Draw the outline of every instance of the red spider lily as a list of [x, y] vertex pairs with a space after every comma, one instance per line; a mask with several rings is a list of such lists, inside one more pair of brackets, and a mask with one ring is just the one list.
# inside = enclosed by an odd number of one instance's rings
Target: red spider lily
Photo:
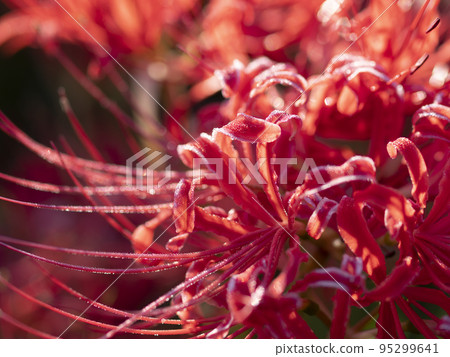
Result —
[[[13, 276], [32, 269], [40, 279], [27, 288], [0, 274], [0, 282], [7, 292], [0, 300], [0, 319], [11, 326], [40, 337], [55, 337], [67, 327], [63, 318], [95, 328], [91, 336], [113, 337], [120, 334], [206, 338], [314, 338], [325, 334], [313, 326], [311, 316], [321, 321], [331, 338], [357, 337], [406, 338], [414, 329], [427, 338], [448, 336], [449, 292], [449, 190], [448, 83], [437, 89], [415, 73], [423, 69], [427, 56], [415, 63], [423, 50], [432, 52], [437, 46], [438, 32], [428, 28], [437, 14], [437, 2], [429, 1], [409, 13], [398, 4], [350, 54], [338, 55], [339, 51], [380, 13], [384, 2], [373, 0], [362, 10], [343, 0], [333, 12], [332, 0], [300, 6], [296, 2], [255, 1], [251, 10], [239, 0], [205, 4], [204, 14], [183, 37], [174, 26], [168, 31], [190, 45], [194, 34], [203, 33], [195, 47], [202, 51], [202, 66], [218, 63], [230, 65], [212, 72], [220, 81], [224, 101], [201, 107], [196, 126], [199, 134], [187, 143], [180, 129], [170, 123], [170, 144], [178, 143], [177, 156], [188, 169], [152, 171], [153, 184], [147, 192], [140, 187], [142, 171], [108, 163], [81, 126], [62, 92], [63, 109], [93, 160], [78, 158], [66, 142], [63, 151], [35, 142], [0, 111], [0, 129], [46, 161], [67, 173], [73, 186], [56, 185], [0, 174], [1, 179], [29, 188], [59, 194], [69, 194], [84, 200], [84, 204], [44, 204], [0, 196], [1, 201], [56, 211], [97, 213], [130, 242], [131, 252], [116, 251], [105, 239], [106, 251], [64, 247], [60, 241], [31, 242], [0, 236], [1, 249], [25, 257], [17, 266], [7, 266]], [[146, 11], [142, 2], [129, 2], [118, 12], [119, 1], [107, 6], [99, 2], [81, 3], [77, 10], [67, 5], [78, 16], [97, 19], [87, 29], [114, 50], [113, 54], [140, 55], [154, 45], [168, 18], [178, 18], [193, 5], [189, 2], [157, 18], [148, 38], [142, 20], [154, 21], [156, 7]], [[129, 310], [94, 298], [102, 293], [96, 278], [85, 277], [76, 289], [70, 285], [76, 274], [112, 274], [127, 282], [132, 273], [158, 277], [149, 283], [160, 287], [155, 296], [145, 297]], [[55, 18], [56, 5], [13, 2], [19, 10], [7, 16], [0, 28], [31, 18], [45, 28], [56, 26], [60, 32], [45, 37], [45, 45], [53, 46], [63, 40], [80, 42], [98, 55], [97, 49], [80, 28]], [[59, 48], [53, 52], [90, 94], [126, 126], [141, 134], [147, 133], [105, 95]], [[36, 39], [36, 32], [28, 27], [4, 35], [19, 47], [30, 43], [20, 43], [20, 36]], [[41, 311], [52, 315], [49, 325], [28, 323], [27, 315], [40, 316]], [[26, 300], [26, 315], [16, 312], [10, 295]], [[311, 61], [317, 48], [327, 55], [314, 65], [304, 64], [303, 53]], [[351, 323], [352, 307], [369, 315], [359, 323]], [[80, 315], [86, 305], [65, 305], [72, 299], [91, 305], [93, 311]], [[199, 77], [185, 73], [181, 92]], [[232, 32], [236, 48], [216, 38]], [[407, 30], [393, 25], [393, 16], [412, 25]], [[297, 15], [303, 20], [300, 27], [287, 26]], [[299, 47], [296, 60], [287, 55], [292, 46]], [[340, 37], [337, 46], [324, 50], [335, 37]], [[188, 104], [176, 96], [176, 110]], [[359, 13], [350, 21], [347, 17], [354, 7]], [[329, 40], [318, 41], [321, 33], [330, 33]], [[371, 319], [376, 320], [376, 330], [366, 327]], [[435, 56], [426, 63], [438, 64], [440, 56]], [[317, 66], [322, 75], [310, 76]], [[127, 136], [133, 148], [137, 145], [132, 136]], [[71, 272], [59, 276], [60, 267]], [[139, 288], [127, 287], [132, 296]], [[199, 98], [209, 94], [207, 85]], [[405, 163], [395, 159], [399, 151]], [[406, 126], [412, 115], [412, 130]], [[68, 300], [58, 301], [61, 292]]]
[[[338, 227], [342, 237], [352, 251], [363, 260], [365, 269], [374, 282], [379, 286], [362, 298], [362, 302], [384, 301], [380, 308], [380, 325], [389, 326], [390, 332], [379, 329], [379, 337], [386, 337], [392, 336], [405, 337], [399, 322], [394, 303], [408, 316], [419, 331], [427, 337], [436, 336], [411, 308], [411, 304], [418, 307], [417, 301], [432, 302], [446, 309], [448, 305], [448, 298], [438, 291], [434, 292], [435, 296], [431, 299], [429, 289], [420, 287], [407, 287], [411, 285], [424, 285], [432, 282], [444, 291], [449, 292], [448, 268], [449, 262], [445, 253], [448, 249], [448, 225], [446, 221], [450, 207], [448, 203], [448, 180], [450, 167], [447, 163], [440, 182], [440, 191], [429, 214], [424, 218], [423, 211], [427, 203], [428, 177], [425, 163], [418, 149], [407, 138], [400, 138], [388, 145], [390, 156], [395, 158], [398, 149], [404, 156], [410, 173], [412, 184], [411, 192], [414, 202], [404, 197], [390, 188], [377, 184], [372, 184], [365, 190], [355, 193], [352, 198], [344, 198], [339, 205], [337, 212]], [[384, 257], [368, 227], [362, 213], [363, 207], [369, 207], [379, 222], [383, 222], [393, 239], [397, 240], [400, 252], [400, 258], [396, 266], [387, 279]], [[436, 322], [438, 318], [427, 313]], [[366, 237], [362, 240], [362, 231]], [[413, 296], [408, 296], [411, 290]], [[404, 295], [405, 299], [399, 296]]]

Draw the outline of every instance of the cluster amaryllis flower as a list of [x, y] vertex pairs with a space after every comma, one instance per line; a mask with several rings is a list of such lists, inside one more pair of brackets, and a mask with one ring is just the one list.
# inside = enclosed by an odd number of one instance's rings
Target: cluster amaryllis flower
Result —
[[[75, 6], [69, 1], [9, 1], [15, 10], [0, 18], [1, 42], [14, 49], [33, 44], [46, 48], [125, 128], [123, 141], [137, 153], [148, 142], [171, 153], [172, 168], [148, 171], [105, 161], [102, 151], [83, 128], [65, 95], [61, 94], [62, 107], [90, 158], [78, 157], [67, 142], [45, 146], [29, 137], [5, 114], [0, 111], [0, 129], [42, 159], [61, 169], [72, 183], [61, 185], [0, 173], [1, 179], [28, 189], [76, 197], [78, 204], [49, 204], [0, 196], [4, 203], [90, 216], [98, 214], [128, 241], [128, 250], [113, 250], [107, 236], [96, 237], [98, 250], [85, 249], [61, 239], [28, 241], [15, 237], [0, 236], [2, 254], [22, 256], [21, 261], [2, 266], [0, 307], [1, 333], [14, 336], [63, 337], [74, 323], [83, 325], [85, 337], [145, 336], [205, 338], [365, 338], [450, 337], [450, 159], [449, 42], [446, 37], [448, 24], [439, 20], [439, 1], [268, 1], [212, 1], [201, 6], [190, 1], [160, 2], [82, 1]], [[152, 97], [169, 102], [165, 120], [150, 119], [138, 124], [100, 90], [88, 68], [80, 69], [68, 57], [62, 41], [85, 47], [130, 102], [130, 108], [137, 117], [143, 109], [130, 98], [125, 79], [111, 69], [116, 55], [138, 70], [170, 53], [176, 67], [167, 83], [155, 88], [172, 94], [153, 93]], [[99, 298], [106, 292], [95, 288], [98, 274], [115, 275], [111, 285], [142, 275], [139, 284], [150, 283], [159, 295], [142, 297], [131, 310]], [[30, 271], [39, 275], [39, 282], [21, 285], [13, 279]], [[139, 295], [139, 285], [122, 285], [129, 295]], [[18, 314], [13, 299], [22, 301], [26, 313]], [[184, 52], [175, 56], [172, 41], [178, 43]], [[189, 56], [199, 63], [187, 65]], [[151, 175], [151, 185], [141, 185]], [[155, 128], [153, 137], [145, 124]]]

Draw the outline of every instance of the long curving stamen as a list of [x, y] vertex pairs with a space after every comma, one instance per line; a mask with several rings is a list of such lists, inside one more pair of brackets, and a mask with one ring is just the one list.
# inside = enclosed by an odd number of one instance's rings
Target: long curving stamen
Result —
[[[200, 281], [222, 268], [226, 266], [231, 262], [243, 254], [242, 250], [235, 253], [213, 265], [213, 266], [203, 271], [192, 278], [183, 282], [172, 289], [168, 293], [164, 294], [156, 300], [142, 309], [135, 317], [128, 319], [121, 324], [114, 330], [105, 335], [106, 338], [111, 338], [117, 333], [121, 331], [122, 329], [132, 325], [135, 322], [139, 315], [145, 315], [149, 313], [153, 310], [176, 294], [182, 291], [186, 288]], [[273, 231], [271, 227], [267, 232], [267, 233], [262, 235], [261, 237], [250, 243], [253, 248], [259, 243], [267, 239]]]

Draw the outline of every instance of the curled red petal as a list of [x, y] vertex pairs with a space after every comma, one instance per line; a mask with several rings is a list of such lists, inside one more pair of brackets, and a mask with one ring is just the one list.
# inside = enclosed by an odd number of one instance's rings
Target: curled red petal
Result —
[[341, 290], [337, 290], [334, 300], [335, 303], [333, 311], [333, 317], [332, 322], [330, 328], [330, 338], [337, 339], [341, 339], [345, 338], [345, 336], [350, 315], [350, 306], [351, 298], [349, 294]]
[[248, 142], [274, 142], [281, 134], [281, 129], [278, 125], [265, 120], [254, 117], [243, 113], [239, 113], [236, 119], [221, 128], [214, 129], [236, 140]]
[[339, 232], [347, 245], [355, 255], [362, 258], [364, 269], [375, 282], [381, 282], [386, 277], [386, 268], [384, 256], [374, 237], [373, 237], [368, 228], [360, 207], [352, 198], [344, 197], [341, 201], [337, 210], [337, 221]]
[[282, 200], [277, 183], [277, 175], [274, 169], [274, 165], [271, 164], [270, 161], [274, 155], [273, 152], [273, 144], [267, 143], [258, 143], [256, 147], [256, 152], [258, 160], [263, 161], [259, 167], [259, 171], [264, 179], [264, 190], [268, 199], [272, 205], [274, 209], [278, 214], [280, 219], [283, 221], [287, 220], [287, 216]]
[[315, 239], [319, 239], [332, 217], [336, 213], [337, 207], [337, 202], [333, 200], [327, 198], [323, 198], [317, 206], [310, 218], [307, 225], [306, 229], [309, 235]]
[[204, 230], [209, 232], [213, 232], [217, 234], [222, 235], [230, 239], [241, 237], [246, 234], [250, 232], [255, 230], [255, 227], [245, 226], [236, 221], [208, 212], [208, 210], [200, 207], [195, 207], [195, 228], [198, 230]]
[[413, 128], [413, 138], [416, 142], [419, 139], [427, 139], [442, 140], [445, 142], [450, 143], [450, 134], [447, 128], [450, 121], [450, 107], [435, 103], [423, 106], [415, 113], [412, 120]]
[[189, 235], [189, 233], [184, 233], [180, 234], [171, 238], [166, 244], [166, 249], [167, 249], [173, 252], [178, 252], [184, 245], [186, 240]]
[[174, 195], [173, 215], [176, 231], [178, 233], [189, 233], [193, 231], [194, 227], [195, 216], [194, 203], [194, 185], [188, 180], [182, 179], [177, 186]]
[[413, 142], [406, 138], [403, 137], [388, 143], [387, 148], [389, 154], [391, 158], [395, 158], [399, 150], [404, 157], [407, 164], [413, 186], [412, 191], [412, 195], [421, 208], [425, 208], [428, 197], [428, 176], [426, 164], [420, 152]]
[[405, 198], [402, 194], [388, 187], [377, 184], [372, 184], [367, 188], [354, 194], [354, 199], [360, 203], [367, 203], [373, 206], [389, 211], [389, 217], [393, 219], [393, 221], [403, 223], [410, 232], [415, 228], [416, 218], [416, 211], [413, 207], [410, 201]]
[[362, 299], [362, 303], [370, 303], [378, 301], [389, 301], [395, 298], [404, 292], [405, 289], [409, 286], [416, 276], [420, 269], [418, 264], [414, 261], [412, 257], [407, 257], [401, 262], [379, 286], [366, 294]]
[[315, 270], [309, 273], [302, 279], [296, 282], [290, 290], [292, 292], [303, 292], [310, 288], [316, 288], [318, 287], [336, 289], [341, 290], [351, 295], [356, 291], [360, 289], [361, 281], [360, 275], [356, 275], [340, 268], [333, 268], [321, 269]]

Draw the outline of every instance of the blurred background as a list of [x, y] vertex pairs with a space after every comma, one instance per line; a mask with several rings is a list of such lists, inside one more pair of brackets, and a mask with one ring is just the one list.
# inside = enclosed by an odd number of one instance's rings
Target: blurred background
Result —
[[[123, 132], [112, 116], [99, 105], [61, 65], [57, 60], [38, 49], [27, 47], [12, 54], [0, 48], [0, 109], [22, 130], [39, 143], [49, 146], [52, 141], [61, 149], [61, 138], [65, 139], [79, 156], [89, 158], [85, 150], [74, 136], [72, 127], [60, 105], [58, 90], [64, 88], [75, 113], [92, 140], [110, 162], [123, 165], [132, 152], [123, 142]], [[133, 252], [131, 245], [126, 239], [109, 226], [101, 216], [96, 214], [68, 213], [37, 209], [0, 201], [0, 235], [53, 245], [83, 249]], [[24, 289], [42, 301], [74, 313], [82, 311], [87, 305], [65, 294], [47, 279], [32, 260], [0, 246], [0, 273], [17, 286]], [[43, 161], [18, 142], [1, 131], [0, 136], [0, 172], [17, 177], [57, 184], [72, 184], [67, 173]], [[176, 272], [166, 274], [167, 279], [161, 279], [161, 274], [125, 276], [110, 288], [100, 301], [124, 309], [136, 309], [142, 307], [145, 301], [152, 300], [171, 287], [174, 282], [183, 278]], [[0, 284], [0, 306], [11, 315], [23, 323], [57, 335], [66, 329], [72, 320], [68, 318], [62, 318], [44, 308], [39, 308]], [[17, 200], [47, 204], [73, 205], [88, 204], [86, 200], [77, 196], [52, 194], [24, 188], [0, 179], [0, 195]], [[54, 269], [55, 275], [67, 284], [91, 297], [99, 295], [116, 276], [81, 273], [62, 269]], [[89, 57], [86, 52], [75, 46], [65, 45], [65, 49], [74, 63], [83, 68], [87, 66]], [[64, 336], [89, 337], [100, 335], [100, 331], [77, 322]], [[22, 338], [33, 336], [0, 320], [0, 338]], [[99, 85], [109, 97], [125, 110], [129, 110], [123, 99], [110, 85], [106, 85], [100, 80]], [[0, 3], [0, 17], [8, 11], [4, 4]], [[96, 265], [100, 262], [87, 259], [83, 263]], [[49, 253], [46, 257], [61, 258], [61, 255]], [[89, 311], [85, 316], [95, 317], [96, 311]], [[70, 262], [71, 258], [64, 255], [63, 261]], [[51, 266], [44, 264], [46, 268], [53, 270]], [[81, 263], [77, 257], [73, 262]]]

